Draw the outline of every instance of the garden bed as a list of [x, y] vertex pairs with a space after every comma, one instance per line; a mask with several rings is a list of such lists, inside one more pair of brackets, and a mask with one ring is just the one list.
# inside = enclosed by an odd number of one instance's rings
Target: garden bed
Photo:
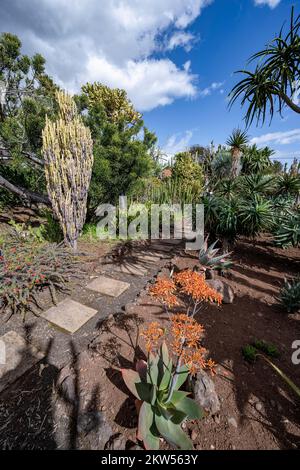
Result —
[[[228, 274], [226, 281], [234, 289], [235, 297], [233, 304], [218, 306], [210, 305], [198, 315], [197, 319], [204, 325], [206, 333], [204, 345], [217, 364], [217, 374], [214, 381], [221, 403], [220, 414], [187, 424], [187, 432], [191, 435], [196, 449], [285, 449], [300, 448], [300, 426], [299, 403], [296, 398], [280, 379], [260, 360], [254, 365], [246, 364], [241, 353], [242, 346], [257, 338], [275, 344], [280, 352], [280, 358], [275, 361], [298, 386], [300, 381], [299, 366], [291, 363], [292, 343], [300, 337], [300, 314], [288, 315], [280, 308], [276, 299], [285, 276], [289, 277], [300, 271], [300, 250], [294, 249], [283, 250], [271, 247], [267, 238], [261, 238], [254, 244], [246, 239], [239, 242], [234, 253], [235, 264]], [[102, 322], [98, 334], [87, 350], [76, 356], [76, 360], [60, 371], [55, 366], [35, 367], [30, 374], [22, 378], [1, 395], [0, 407], [1, 423], [0, 448], [94, 448], [96, 440], [92, 433], [81, 435], [76, 424], [82, 413], [102, 411], [109, 423], [112, 446], [116, 448], [129, 448], [137, 444], [136, 437], [137, 417], [133, 398], [124, 385], [119, 367], [132, 367], [134, 358], [143, 356], [139, 334], [140, 329], [148, 322], [158, 320], [164, 325], [168, 325], [168, 319], [158, 303], [143, 290], [137, 302], [126, 304], [126, 312], [110, 316], [106, 322]], [[183, 253], [173, 260], [182, 268], [195, 265], [197, 259]], [[57, 383], [59, 387], [53, 388], [53, 383]]]

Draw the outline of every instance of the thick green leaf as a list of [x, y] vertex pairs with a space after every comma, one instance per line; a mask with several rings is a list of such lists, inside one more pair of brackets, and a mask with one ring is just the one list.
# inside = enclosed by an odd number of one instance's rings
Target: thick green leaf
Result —
[[164, 390], [168, 388], [170, 383], [171, 378], [172, 366], [172, 360], [170, 360], [168, 364], [165, 368], [162, 378], [159, 385], [159, 390]]
[[138, 428], [137, 438], [145, 443], [143, 444], [147, 450], [159, 450], [159, 437], [153, 434], [152, 430], [155, 426], [154, 421], [154, 415], [153, 410], [150, 404], [144, 402], [141, 407], [139, 415]]
[[160, 384], [163, 378], [166, 369], [167, 367], [168, 369], [170, 360], [167, 346], [165, 342], [163, 342], [160, 348], [159, 358], [158, 363], [158, 385]]
[[136, 386], [136, 390], [139, 396], [138, 398], [143, 401], [145, 401], [149, 403], [151, 403], [153, 398], [153, 394], [156, 392], [152, 390], [155, 388], [150, 384], [143, 382], [139, 382], [141, 383], [136, 383], [135, 388]]
[[180, 411], [186, 414], [189, 418], [194, 419], [199, 419], [203, 418], [204, 414], [203, 410], [202, 409], [193, 399], [186, 397], [183, 400], [179, 401], [176, 405], [176, 410]]
[[177, 408], [167, 408], [171, 410], [171, 416], [170, 420], [175, 424], [180, 424], [187, 418], [187, 414]]
[[158, 430], [162, 437], [168, 442], [172, 445], [179, 448], [183, 450], [192, 450], [193, 446], [192, 442], [181, 428], [180, 426], [173, 423], [169, 420], [167, 420], [161, 415], [155, 415], [155, 423]]
[[175, 390], [172, 395], [170, 401], [173, 405], [177, 407], [177, 404], [191, 393], [189, 392]]
[[157, 385], [158, 379], [158, 366], [159, 356], [156, 356], [150, 353], [149, 355], [148, 362], [147, 378], [147, 382], [153, 384], [153, 385]]
[[141, 384], [141, 379], [138, 373], [138, 372], [135, 371], [131, 369], [121, 369], [122, 376], [125, 383], [130, 392], [137, 398], [140, 399], [140, 397], [136, 387], [137, 384]]
[[187, 378], [190, 372], [188, 367], [186, 365], [182, 365], [179, 370], [177, 382], [175, 386], [175, 390], [177, 390], [183, 385]]

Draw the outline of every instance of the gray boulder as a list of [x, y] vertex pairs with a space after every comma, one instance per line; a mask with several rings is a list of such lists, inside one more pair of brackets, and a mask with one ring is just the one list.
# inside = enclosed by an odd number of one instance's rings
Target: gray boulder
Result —
[[211, 415], [215, 415], [219, 412], [221, 407], [219, 399], [215, 389], [215, 386], [213, 381], [205, 371], [199, 371], [192, 382], [192, 393], [193, 391], [195, 401], [207, 412]]
[[234, 294], [233, 290], [229, 285], [222, 281], [217, 279], [213, 279], [215, 280], [207, 280], [206, 283], [215, 290], [222, 295], [224, 304], [229, 304], [233, 303], [234, 299]]

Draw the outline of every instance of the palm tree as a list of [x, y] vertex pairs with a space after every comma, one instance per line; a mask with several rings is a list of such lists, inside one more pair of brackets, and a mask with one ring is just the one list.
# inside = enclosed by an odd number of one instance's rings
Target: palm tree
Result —
[[277, 104], [280, 115], [285, 105], [300, 115], [300, 106], [294, 101], [294, 94], [298, 92], [297, 86], [300, 78], [300, 38], [299, 34], [300, 26], [300, 14], [294, 19], [294, 8], [292, 8], [289, 32], [283, 37], [283, 27], [278, 35], [267, 45], [265, 49], [257, 53], [250, 57], [249, 63], [257, 60], [258, 62], [253, 72], [246, 70], [241, 70], [235, 73], [243, 73], [246, 77], [236, 84], [229, 95], [229, 106], [231, 107], [239, 97], [241, 100], [241, 104], [247, 106], [247, 111], [244, 117], [247, 128], [256, 117], [257, 125], [260, 120], [264, 123], [268, 110], [270, 115], [270, 121], [272, 120]]
[[241, 155], [245, 148], [249, 140], [246, 132], [239, 129], [234, 129], [231, 135], [226, 142], [226, 143], [231, 149], [232, 160], [231, 169], [231, 177], [236, 178], [239, 174], [241, 165], [240, 164], [241, 159]]

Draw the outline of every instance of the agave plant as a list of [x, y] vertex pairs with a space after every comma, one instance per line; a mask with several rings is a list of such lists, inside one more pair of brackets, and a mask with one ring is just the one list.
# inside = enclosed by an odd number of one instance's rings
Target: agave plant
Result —
[[244, 194], [252, 196], [254, 194], [261, 194], [261, 195], [270, 193], [274, 187], [274, 177], [269, 175], [251, 174], [253, 175], [242, 176], [239, 185], [240, 191]]
[[276, 186], [276, 193], [279, 195], [291, 194], [292, 195], [298, 195], [300, 192], [300, 175], [295, 175], [288, 173], [284, 173], [278, 177]]
[[227, 199], [234, 197], [236, 194], [238, 186], [237, 183], [236, 179], [231, 179], [227, 178], [229, 179], [224, 179], [220, 181], [217, 185], [216, 190], [217, 195], [222, 197], [229, 198]]
[[218, 240], [217, 240], [208, 247], [208, 236], [207, 236], [199, 252], [199, 261], [202, 266], [208, 267], [215, 270], [220, 269], [224, 269], [228, 268], [232, 265], [232, 261], [229, 259], [230, 253], [224, 253], [217, 256], [217, 254], [220, 250], [219, 248], [215, 248], [216, 244], [217, 244]]
[[260, 232], [271, 229], [274, 223], [274, 215], [273, 215], [271, 202], [265, 199], [258, 195], [254, 195], [253, 197], [248, 200], [246, 200], [241, 204], [239, 217], [240, 217], [241, 232], [248, 236], [254, 237]]
[[137, 399], [140, 405], [138, 425], [138, 439], [143, 441], [144, 445], [147, 450], [154, 450], [159, 449], [159, 437], [162, 436], [170, 445], [187, 450], [193, 449], [193, 444], [181, 427], [182, 422], [188, 418], [193, 419], [199, 419], [203, 417], [203, 411], [196, 402], [187, 396], [189, 393], [179, 389], [186, 380], [190, 372], [186, 365], [178, 366], [174, 371], [172, 359], [169, 356], [168, 349], [165, 342], [163, 342], [157, 354], [149, 353], [147, 362], [141, 360], [137, 362], [136, 370], [126, 369], [122, 369], [122, 376], [127, 387]]
[[278, 225], [275, 232], [275, 239], [274, 241], [276, 245], [285, 248], [292, 246], [296, 247], [300, 245], [300, 212], [287, 211], [287, 213], [279, 220]]
[[270, 158], [274, 153], [274, 151], [268, 147], [261, 149], [257, 148], [256, 143], [245, 150], [242, 159], [242, 165], [243, 163], [242, 172], [245, 174], [261, 174], [271, 167], [272, 163]]
[[299, 276], [289, 281], [286, 279], [283, 287], [280, 292], [280, 299], [281, 303], [288, 313], [291, 313], [300, 310], [300, 278]]

